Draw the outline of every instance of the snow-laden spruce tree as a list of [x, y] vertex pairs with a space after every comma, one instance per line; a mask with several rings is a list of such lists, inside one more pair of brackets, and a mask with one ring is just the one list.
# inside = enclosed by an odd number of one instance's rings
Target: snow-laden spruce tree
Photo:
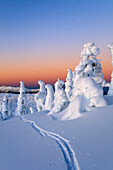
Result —
[[4, 119], [8, 118], [8, 95], [5, 95], [2, 102], [2, 119]]
[[39, 80], [38, 83], [40, 86], [39, 92], [35, 95], [35, 99], [37, 107], [38, 112], [41, 111], [43, 111], [45, 106], [45, 102], [47, 93], [45, 86], [45, 83], [41, 80]]
[[90, 43], [84, 44], [84, 48], [81, 53], [82, 60], [80, 62], [76, 67], [75, 70], [75, 76], [74, 83], [73, 85], [75, 89], [76, 87], [77, 80], [81, 78], [82, 77], [91, 77], [95, 81], [98, 86], [102, 87], [105, 81], [104, 78], [102, 71], [102, 68], [100, 63], [98, 59], [96, 58], [99, 53], [100, 53], [100, 49], [96, 47], [96, 45], [92, 42], [88, 42]]
[[[103, 97], [103, 92], [102, 87], [105, 82], [102, 71], [102, 68], [100, 63], [98, 59], [96, 58], [99, 53], [100, 53], [100, 49], [96, 47], [96, 45], [92, 42], [88, 42], [90, 43], [84, 44], [84, 48], [81, 53], [81, 55], [82, 59], [78, 65], [77, 67], [76, 65], [75, 72], [76, 72], [74, 82], [73, 95], [71, 99], [71, 100], [78, 95], [83, 95], [88, 99], [91, 106], [100, 106], [107, 105]], [[99, 101], [100, 98], [102, 102]], [[95, 99], [94, 96], [97, 96]], [[95, 101], [98, 100], [98, 103]]]
[[[113, 95], [113, 71], [112, 69], [111, 80], [109, 88], [108, 95]], [[107, 44], [107, 46], [110, 50], [111, 54], [111, 58], [112, 68], [113, 66], [113, 43], [109, 43], [111, 44]]]
[[26, 114], [26, 97], [25, 93], [26, 91], [24, 86], [24, 82], [22, 81], [20, 81], [20, 93], [18, 97], [17, 107], [17, 111], [16, 115], [21, 116], [19, 115]]
[[65, 85], [65, 89], [68, 99], [69, 101], [71, 96], [72, 96], [73, 82], [73, 74], [71, 70], [72, 69], [67, 69], [67, 71], [68, 71]]
[[63, 81], [59, 79], [58, 80], [54, 85], [55, 87], [55, 93], [54, 98], [55, 96], [54, 102], [54, 106], [50, 112], [49, 111], [49, 115], [56, 113], [58, 113], [62, 111], [67, 108], [67, 107], [69, 103], [65, 90], [63, 88], [64, 83], [65, 85], [64, 81]]
[[48, 84], [44, 87], [47, 89], [47, 94], [45, 104], [45, 110], [49, 110], [49, 111], [53, 108], [54, 104], [54, 90], [52, 85]]
[[102, 72], [102, 68], [100, 63], [98, 59], [96, 58], [99, 53], [100, 53], [100, 49], [96, 47], [97, 46], [93, 43], [95, 42], [90, 42], [86, 44], [84, 44], [84, 48], [81, 53], [81, 55], [82, 59], [78, 65], [75, 69], [76, 74], [75, 79], [74, 85], [75, 83], [76, 85], [76, 80], [82, 77], [91, 77], [95, 80], [96, 84], [100, 86], [101, 87], [102, 87], [104, 82], [105, 82], [104, 77]]

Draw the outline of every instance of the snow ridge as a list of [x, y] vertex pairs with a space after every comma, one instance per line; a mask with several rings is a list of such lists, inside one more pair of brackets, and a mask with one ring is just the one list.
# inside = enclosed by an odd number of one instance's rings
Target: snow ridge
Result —
[[23, 116], [19, 116], [19, 117], [22, 121], [31, 125], [32, 127], [33, 128], [42, 136], [44, 137], [47, 136], [51, 138], [56, 141], [60, 148], [62, 152], [67, 166], [67, 170], [80, 170], [79, 164], [78, 162], [74, 151], [69, 143], [69, 141], [58, 134], [52, 132], [46, 131], [37, 126], [34, 121], [29, 120], [24, 118]]

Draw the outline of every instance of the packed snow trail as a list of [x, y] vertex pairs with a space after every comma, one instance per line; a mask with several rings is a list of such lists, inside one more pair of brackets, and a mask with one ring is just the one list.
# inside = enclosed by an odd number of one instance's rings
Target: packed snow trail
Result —
[[72, 167], [70, 159], [68, 155], [68, 153], [66, 149], [66, 147], [64, 147], [60, 140], [55, 137], [51, 135], [48, 135], [49, 137], [56, 141], [60, 148], [63, 154], [65, 161], [67, 165], [67, 169], [70, 170], [72, 170]]
[[46, 131], [37, 126], [34, 121], [29, 120], [24, 118], [23, 116], [19, 116], [19, 117], [22, 121], [31, 125], [33, 129], [34, 128], [41, 136], [45, 136], [43, 137], [47, 136], [51, 138], [56, 141], [60, 148], [62, 152], [67, 166], [67, 170], [80, 170], [80, 169], [76, 156], [74, 151], [69, 143], [70, 142], [58, 134], [51, 132]]

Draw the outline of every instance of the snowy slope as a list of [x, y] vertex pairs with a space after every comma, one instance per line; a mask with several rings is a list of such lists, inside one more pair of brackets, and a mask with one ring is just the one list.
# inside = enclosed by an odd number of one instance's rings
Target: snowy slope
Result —
[[[85, 113], [79, 118], [74, 120], [62, 121], [54, 121], [43, 112], [30, 115], [26, 115], [25, 118], [32, 120], [41, 128], [47, 130], [51, 132], [55, 132], [62, 136], [70, 141], [71, 146], [75, 151], [80, 168], [84, 170], [112, 170], [113, 168], [113, 105], [97, 108]], [[32, 170], [38, 170], [36, 169], [43, 170], [62, 170], [67, 169], [66, 163], [63, 156], [61, 151], [57, 143], [52, 139], [48, 137], [43, 137], [38, 133], [27, 123], [22, 122], [19, 118], [15, 118], [10, 120], [0, 122], [0, 129], [2, 129], [0, 132], [0, 169], [3, 170]]]

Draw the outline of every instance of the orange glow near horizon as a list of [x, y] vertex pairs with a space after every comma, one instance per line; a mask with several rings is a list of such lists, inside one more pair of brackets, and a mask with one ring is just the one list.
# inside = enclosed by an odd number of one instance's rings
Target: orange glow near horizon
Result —
[[[36, 58], [32, 60], [19, 60], [19, 58], [12, 61], [9, 60], [8, 62], [4, 60], [1, 61], [0, 68], [0, 85], [8, 85], [17, 86], [19, 85], [19, 81], [24, 81], [26, 86], [32, 87], [36, 87], [38, 86], [37, 81], [41, 79], [42, 80], [46, 82], [44, 83], [52, 83], [52, 84], [59, 78], [65, 80], [67, 74], [67, 70], [69, 67], [73, 71], [81, 59], [79, 56], [79, 59], [74, 57], [74, 54], [71, 54], [69, 58], [69, 56], [63, 57], [60, 58], [56, 56], [55, 58], [49, 58], [44, 61], [44, 59], [40, 59], [40, 61], [37, 59]], [[111, 61], [111, 57], [107, 58], [104, 56], [101, 58], [101, 55], [100, 55], [101, 61], [104, 76], [105, 80], [109, 81], [111, 76], [112, 68]]]

